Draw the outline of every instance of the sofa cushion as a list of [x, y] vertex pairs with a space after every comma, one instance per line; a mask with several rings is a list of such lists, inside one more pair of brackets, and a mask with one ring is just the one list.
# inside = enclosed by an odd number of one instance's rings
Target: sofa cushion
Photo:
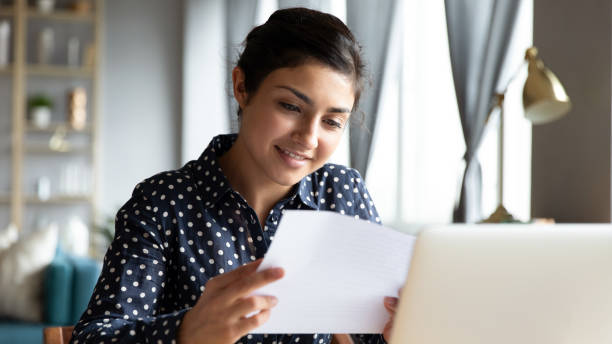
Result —
[[44, 318], [45, 322], [51, 325], [67, 325], [72, 324], [72, 291], [74, 279], [74, 269], [70, 258], [58, 247], [56, 254], [51, 264], [47, 267], [45, 272], [44, 293]]
[[74, 273], [72, 303], [72, 324], [76, 324], [85, 310], [91, 297], [101, 270], [101, 263], [98, 262], [89, 258], [72, 256], [69, 256], [72, 261], [74, 268]]
[[44, 270], [51, 262], [55, 254], [58, 240], [58, 231], [57, 226], [51, 226], [45, 229], [34, 232], [18, 241], [0, 253], [0, 310], [0, 316], [35, 322], [43, 321], [42, 300]]
[[17, 343], [22, 344], [26, 344], [43, 343], [43, 329], [47, 326], [39, 323], [29, 323], [0, 321], [0, 344], [13, 344]]
[[18, 230], [16, 226], [15, 225], [11, 223], [7, 228], [0, 230], [0, 252], [1, 252], [6, 249], [12, 245], [17, 241], [18, 237]]

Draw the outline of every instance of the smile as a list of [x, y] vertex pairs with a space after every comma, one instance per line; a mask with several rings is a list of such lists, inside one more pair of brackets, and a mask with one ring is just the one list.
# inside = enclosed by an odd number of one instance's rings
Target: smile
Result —
[[292, 159], [299, 161], [309, 160], [311, 158], [310, 157], [305, 155], [290, 151], [286, 149], [281, 148], [277, 146], [274, 147], [281, 153], [291, 158]]

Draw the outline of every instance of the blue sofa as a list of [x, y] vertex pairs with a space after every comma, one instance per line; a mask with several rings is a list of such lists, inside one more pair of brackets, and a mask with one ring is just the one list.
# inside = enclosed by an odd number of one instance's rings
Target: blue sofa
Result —
[[58, 249], [53, 261], [45, 270], [44, 289], [44, 323], [28, 323], [4, 319], [0, 320], [0, 344], [25, 343], [33, 343], [40, 344], [43, 340], [43, 328], [50, 326], [61, 326], [74, 325], [86, 308], [100, 273], [101, 263], [88, 258], [78, 257], [67, 254]]

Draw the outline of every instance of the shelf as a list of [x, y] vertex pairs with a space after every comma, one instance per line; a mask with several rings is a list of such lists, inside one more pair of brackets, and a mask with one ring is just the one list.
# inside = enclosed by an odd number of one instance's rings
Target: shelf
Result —
[[47, 128], [40, 128], [30, 125], [25, 128], [28, 133], [45, 133], [52, 134], [59, 130], [63, 127], [66, 131], [67, 134], [75, 133], [78, 134], [91, 134], [92, 130], [90, 125], [86, 126], [83, 130], [76, 130], [71, 128], [68, 124], [60, 123], [50, 124]]
[[0, 75], [11, 75], [13, 71], [13, 69], [11, 65], [7, 65], [7, 66], [0, 67]]
[[72, 154], [76, 154], [89, 153], [91, 148], [89, 147], [77, 147], [71, 148], [66, 151], [58, 151], [50, 149], [48, 146], [25, 146], [25, 152], [30, 154], [45, 155], [53, 155]]
[[84, 203], [88, 203], [92, 202], [92, 197], [89, 195], [63, 195], [59, 196], [54, 196], [46, 200], [42, 200], [35, 196], [28, 196], [25, 200], [27, 204], [36, 205], [43, 205], [48, 204], [52, 205], [75, 204]]
[[27, 14], [29, 18], [56, 20], [70, 21], [93, 22], [94, 20], [94, 12], [86, 13], [80, 13], [68, 10], [55, 10], [49, 13], [44, 13], [39, 11], [35, 9], [28, 9]]
[[93, 72], [92, 68], [88, 67], [74, 67], [54, 65], [39, 65], [33, 64], [26, 67], [26, 73], [31, 76], [63, 77], [74, 77], [93, 78]]
[[6, 17], [7, 16], [13, 16], [14, 14], [14, 10], [13, 6], [0, 6], [0, 16]]

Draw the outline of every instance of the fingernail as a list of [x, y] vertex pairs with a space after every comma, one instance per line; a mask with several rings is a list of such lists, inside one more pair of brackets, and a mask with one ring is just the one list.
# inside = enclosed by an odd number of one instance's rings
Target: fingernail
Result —
[[398, 300], [397, 298], [389, 297], [385, 297], [385, 301], [388, 305], [392, 306], [396, 306], [398, 302]]
[[278, 303], [278, 299], [277, 297], [273, 297], [272, 296], [271, 301], [272, 306], [274, 306]]
[[269, 276], [275, 278], [282, 277], [282, 276], [284, 272], [282, 268], [271, 268], [273, 269], [269, 269], [268, 272]]

